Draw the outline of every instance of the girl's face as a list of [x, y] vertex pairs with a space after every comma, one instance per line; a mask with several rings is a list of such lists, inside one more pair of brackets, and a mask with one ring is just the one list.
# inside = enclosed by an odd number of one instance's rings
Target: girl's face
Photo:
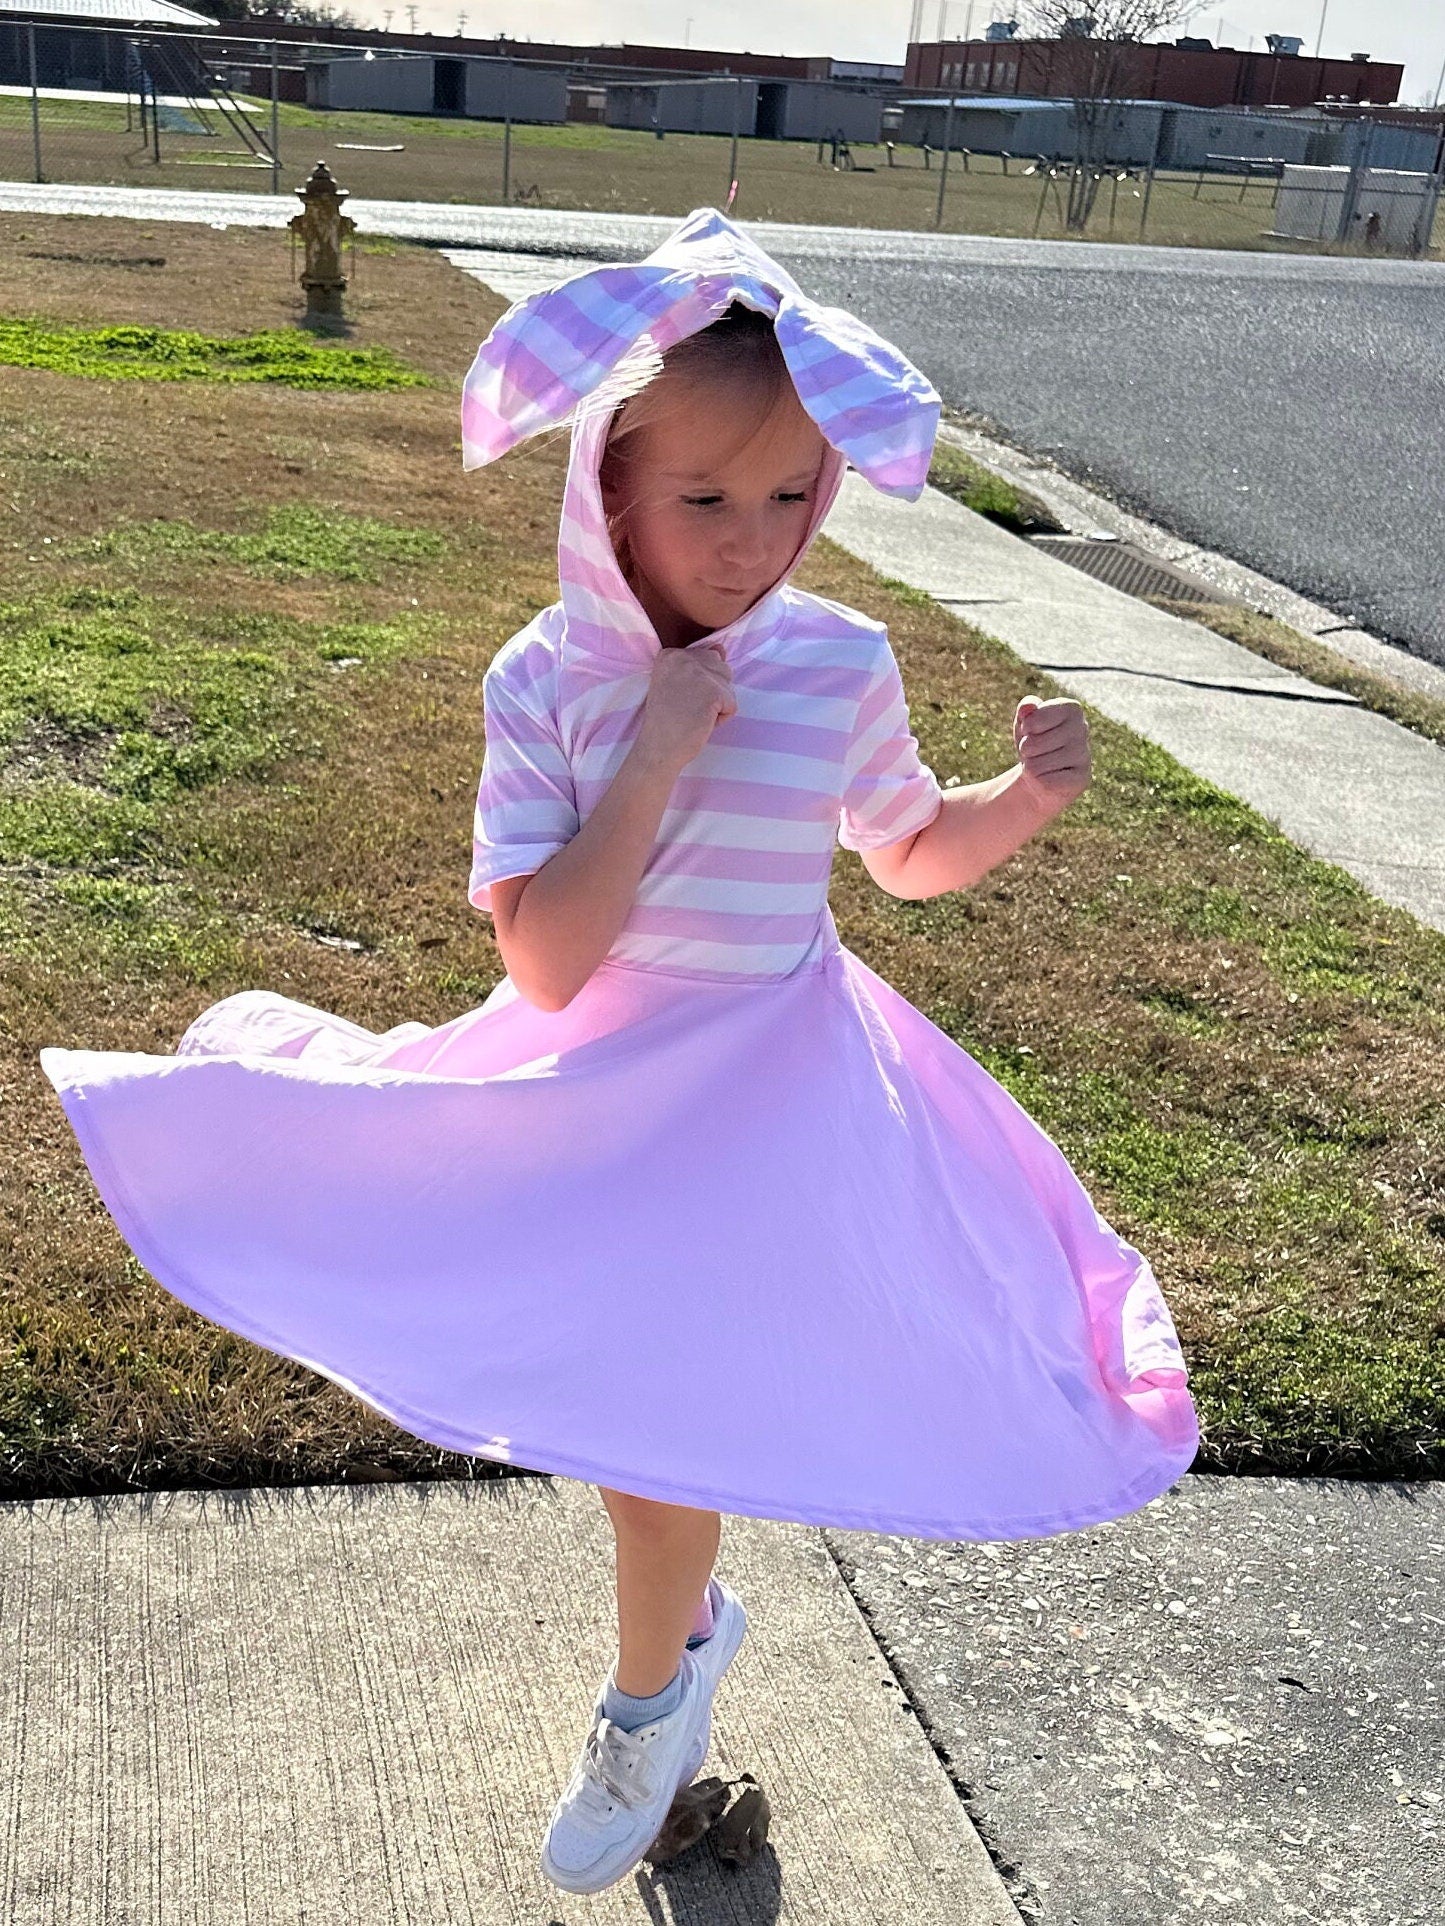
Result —
[[605, 503], [609, 513], [620, 513], [632, 564], [631, 584], [664, 646], [681, 646], [738, 619], [786, 572], [808, 532], [826, 443], [790, 386], [756, 433], [750, 433], [757, 410], [724, 385], [696, 389], [627, 439], [617, 500]]

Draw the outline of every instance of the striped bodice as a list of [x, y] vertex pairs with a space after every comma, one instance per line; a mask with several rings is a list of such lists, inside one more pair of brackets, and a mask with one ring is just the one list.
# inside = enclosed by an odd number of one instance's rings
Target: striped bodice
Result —
[[[632, 907], [609, 952], [609, 961], [718, 979], [776, 980], [817, 957], [830, 937], [827, 894], [834, 847], [868, 848], [899, 840], [931, 821], [941, 803], [939, 784], [919, 758], [894, 658], [883, 626], [836, 603], [785, 586], [768, 599], [777, 606], [753, 643], [730, 660], [738, 712], [721, 723], [675, 782]], [[575, 835], [605, 792], [636, 735], [648, 684], [648, 657], [627, 660], [569, 647], [565, 611], [557, 603], [500, 650], [484, 681], [486, 750], [477, 802], [470, 900], [488, 910], [490, 881], [535, 870]]]

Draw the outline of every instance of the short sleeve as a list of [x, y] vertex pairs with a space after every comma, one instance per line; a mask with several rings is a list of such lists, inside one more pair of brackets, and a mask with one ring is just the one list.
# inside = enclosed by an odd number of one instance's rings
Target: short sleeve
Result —
[[921, 761], [916, 738], [911, 734], [907, 703], [898, 666], [890, 646], [885, 641], [883, 661], [860, 703], [845, 760], [845, 778], [837, 840], [843, 847], [854, 850], [879, 848], [907, 838], [930, 823], [942, 807], [942, 790], [933, 771]]
[[474, 816], [473, 855], [468, 892], [470, 903], [486, 912], [491, 910], [490, 884], [503, 878], [533, 873], [575, 836], [580, 826], [570, 765], [542, 690], [492, 669], [483, 679], [485, 751]]

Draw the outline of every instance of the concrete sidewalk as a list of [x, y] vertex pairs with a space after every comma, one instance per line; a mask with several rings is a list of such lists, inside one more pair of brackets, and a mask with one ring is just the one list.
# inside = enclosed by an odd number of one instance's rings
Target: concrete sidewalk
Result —
[[7, 1766], [0, 1804], [0, 1918], [9, 1926], [459, 1926], [632, 1919], [757, 1926], [788, 1919], [816, 1926], [1017, 1926], [1018, 1917], [954, 1790], [816, 1530], [742, 1518], [727, 1520], [718, 1569], [745, 1598], [750, 1631], [716, 1698], [708, 1774], [757, 1778], [773, 1807], [769, 1842], [748, 1868], [724, 1866], [705, 1838], [668, 1867], [640, 1868], [600, 1895], [575, 1897], [554, 1889], [537, 1865], [543, 1831], [589, 1726], [592, 1697], [616, 1650], [611, 1528], [594, 1488], [573, 1480], [509, 1477], [501, 1480], [177, 1493], [0, 1505], [0, 1729]]
[[854, 1595], [963, 1794], [1024, 1918], [1055, 1926], [1435, 1926], [1445, 1914], [1445, 1484], [1190, 1475], [1139, 1512], [1081, 1533], [1016, 1543], [943, 1545], [854, 1533], [825, 1533]]

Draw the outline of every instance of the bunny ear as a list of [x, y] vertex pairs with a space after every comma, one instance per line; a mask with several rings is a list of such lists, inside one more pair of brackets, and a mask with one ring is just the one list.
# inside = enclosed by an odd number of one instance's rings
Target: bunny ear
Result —
[[594, 390], [676, 299], [676, 290], [667, 290], [668, 273], [639, 264], [594, 269], [530, 296], [508, 309], [480, 346], [462, 386], [462, 465], [468, 472], [498, 458], [524, 438], [565, 421], [579, 402]]
[[927, 479], [942, 401], [930, 382], [900, 351], [847, 311], [784, 295], [774, 327], [799, 398], [827, 440], [880, 492], [912, 500], [920, 495]]
[[599, 406], [644, 386], [646, 360], [707, 325], [737, 300], [770, 315], [799, 397], [825, 437], [879, 490], [913, 500], [925, 484], [941, 403], [930, 383], [898, 350], [845, 310], [821, 306], [806, 298], [791, 276], [715, 209], [701, 209], [642, 263], [595, 268], [512, 305], [482, 343], [462, 387], [462, 452], [465, 471], [493, 462], [524, 438], [567, 421], [591, 395]]

